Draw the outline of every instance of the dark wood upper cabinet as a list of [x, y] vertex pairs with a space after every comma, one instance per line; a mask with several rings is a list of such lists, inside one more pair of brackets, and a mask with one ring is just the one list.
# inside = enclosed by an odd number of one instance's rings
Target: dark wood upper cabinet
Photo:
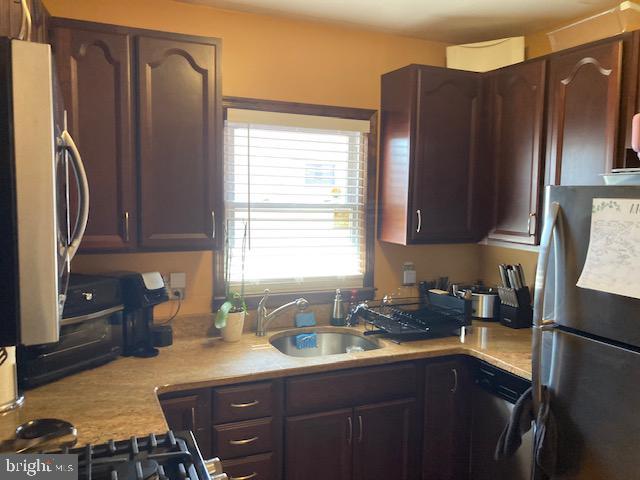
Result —
[[487, 144], [494, 163], [495, 183], [493, 228], [489, 233], [489, 238], [528, 244], [537, 244], [541, 186], [544, 161], [543, 134], [544, 121], [546, 60], [540, 60], [506, 67], [491, 73], [485, 78], [488, 83], [491, 132], [491, 141]]
[[480, 168], [482, 115], [483, 111], [481, 76], [475, 73], [436, 67], [412, 65], [382, 76], [382, 111], [380, 189], [379, 208], [380, 219], [378, 236], [381, 241], [403, 244], [458, 242], [479, 240], [482, 236], [482, 215], [485, 205], [483, 192], [478, 188], [485, 174]]
[[219, 45], [143, 36], [137, 39], [137, 50], [140, 174], [140, 246], [154, 249], [179, 248], [192, 249], [206, 249], [215, 247], [218, 239], [222, 237], [222, 214], [215, 215], [222, 202], [220, 162], [222, 118], [219, 73]]
[[68, 118], [68, 129], [78, 145], [88, 177], [90, 192], [90, 212], [85, 235], [81, 247], [82, 251], [129, 249], [136, 246], [137, 228], [136, 175], [132, 126], [130, 58], [130, 37], [126, 34], [114, 33], [93, 29], [65, 28], [63, 22], [52, 28], [52, 33], [59, 86], [63, 96]]
[[616, 39], [591, 45], [551, 56], [549, 63], [548, 131], [547, 154], [547, 183], [553, 185], [603, 185], [601, 174], [618, 165], [619, 135], [624, 135], [619, 129], [621, 100], [622, 96], [621, 83], [624, 39]]

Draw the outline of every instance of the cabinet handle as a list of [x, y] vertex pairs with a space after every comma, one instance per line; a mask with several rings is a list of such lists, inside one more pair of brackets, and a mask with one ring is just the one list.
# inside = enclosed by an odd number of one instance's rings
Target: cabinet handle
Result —
[[360, 415], [358, 415], [359, 430], [358, 443], [361, 443], [363, 439], [363, 423], [362, 416]]
[[241, 440], [230, 440], [229, 443], [230, 445], [234, 445], [234, 446], [250, 444], [258, 440], [259, 439], [258, 435], [250, 438]]
[[353, 427], [352, 418], [350, 417], [349, 416], [347, 420], [348, 422], [348, 435], [347, 439], [348, 445], [351, 445], [353, 436]]
[[250, 474], [245, 476], [235, 477], [230, 477], [229, 480], [249, 480], [258, 477], [258, 473], [256, 472], [254, 472]]
[[193, 406], [191, 409], [191, 413], [192, 429], [195, 429], [196, 427], [196, 420], [195, 409]]
[[245, 408], [255, 406], [259, 404], [259, 400], [255, 400], [247, 403], [230, 403], [230, 407], [235, 408]]
[[18, 39], [23, 40], [30, 41], [31, 36], [32, 22], [31, 14], [29, 8], [27, 4], [27, 0], [20, 0], [21, 7], [22, 11], [22, 15], [21, 26], [20, 31], [18, 35]]
[[421, 209], [417, 209], [416, 211], [417, 217], [417, 224], [416, 233], [420, 233], [421, 229], [422, 220], [421, 215]]
[[528, 218], [528, 224], [527, 233], [530, 235], [534, 235], [535, 233], [535, 228], [533, 233], [531, 233], [531, 231], [532, 219], [536, 218], [536, 213], [530, 212]]
[[125, 210], [124, 215], [124, 222], [125, 238], [125, 242], [129, 242], [130, 241], [129, 222], [129, 212]]
[[216, 235], [216, 226], [215, 215], [215, 211], [212, 210], [211, 213], [212, 227], [212, 231], [211, 238], [214, 239], [215, 239]]
[[450, 391], [455, 394], [458, 388], [458, 373], [456, 368], [452, 368], [452, 371], [454, 379], [453, 386]]

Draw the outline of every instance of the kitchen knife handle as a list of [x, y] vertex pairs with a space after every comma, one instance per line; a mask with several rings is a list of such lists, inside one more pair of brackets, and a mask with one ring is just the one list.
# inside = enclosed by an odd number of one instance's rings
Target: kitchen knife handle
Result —
[[417, 209], [416, 212], [417, 218], [417, 222], [416, 233], [420, 233], [421, 232], [422, 222], [421, 209]]

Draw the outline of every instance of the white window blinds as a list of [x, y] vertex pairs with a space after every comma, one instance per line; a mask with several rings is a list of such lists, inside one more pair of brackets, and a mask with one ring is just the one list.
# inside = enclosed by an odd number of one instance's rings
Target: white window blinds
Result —
[[[299, 291], [362, 287], [365, 270], [366, 172], [366, 151], [369, 122], [336, 118], [233, 109], [228, 109], [225, 130], [225, 197], [228, 243], [228, 276], [231, 289], [235, 289], [240, 283], [244, 274], [246, 293], [258, 293], [267, 288], [274, 292]], [[242, 265], [242, 249], [245, 227], [247, 232], [244, 269]]]

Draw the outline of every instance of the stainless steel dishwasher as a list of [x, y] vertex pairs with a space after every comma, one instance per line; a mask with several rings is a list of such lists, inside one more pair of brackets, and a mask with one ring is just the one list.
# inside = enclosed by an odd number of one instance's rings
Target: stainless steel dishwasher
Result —
[[529, 431], [523, 438], [523, 442], [513, 458], [497, 461], [493, 458], [497, 442], [501, 432], [508, 422], [515, 403], [522, 393], [531, 385], [529, 381], [499, 369], [482, 361], [478, 361], [474, 366], [473, 418], [472, 422], [470, 479], [477, 480], [529, 480], [531, 475], [531, 469], [533, 442], [533, 430]]

